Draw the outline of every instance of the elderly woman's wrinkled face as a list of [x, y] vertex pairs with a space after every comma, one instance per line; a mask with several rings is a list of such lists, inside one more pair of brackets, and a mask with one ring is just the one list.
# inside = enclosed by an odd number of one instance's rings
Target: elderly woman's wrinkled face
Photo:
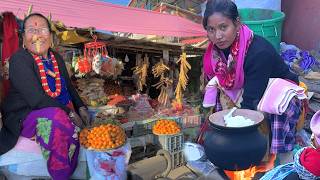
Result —
[[23, 41], [25, 48], [26, 48], [33, 53], [39, 55], [46, 57], [47, 57], [49, 47], [50, 47], [52, 40], [52, 36], [49, 30], [46, 20], [41, 17], [37, 16], [31, 16], [25, 23]]
[[240, 21], [238, 20], [235, 22], [227, 17], [223, 15], [220, 13], [215, 13], [209, 17], [207, 22], [207, 26], [206, 28], [209, 40], [213, 43], [219, 48], [221, 49], [225, 49], [231, 46], [235, 39], [239, 30], [240, 26]]

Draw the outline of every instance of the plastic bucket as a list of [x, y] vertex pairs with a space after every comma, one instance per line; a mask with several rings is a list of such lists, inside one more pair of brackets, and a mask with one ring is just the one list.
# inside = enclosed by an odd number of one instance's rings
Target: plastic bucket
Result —
[[285, 16], [284, 12], [265, 9], [245, 8], [243, 9], [239, 9], [239, 13], [241, 21], [249, 27], [254, 33], [263, 37], [269, 41], [278, 52], [279, 52], [280, 48], [281, 37], [283, 21]]

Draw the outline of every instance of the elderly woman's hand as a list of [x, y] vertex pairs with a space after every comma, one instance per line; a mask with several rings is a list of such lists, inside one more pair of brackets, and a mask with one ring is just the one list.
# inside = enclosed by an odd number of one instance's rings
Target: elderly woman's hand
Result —
[[82, 106], [84, 107], [81, 107], [79, 108], [79, 112], [80, 116], [83, 121], [83, 122], [85, 125], [86, 126], [92, 125], [91, 124], [91, 120], [90, 115], [86, 107]]
[[80, 117], [76, 112], [72, 111], [69, 113], [69, 117], [72, 122], [77, 126], [82, 129], [83, 127], [84, 129], [85, 125]]

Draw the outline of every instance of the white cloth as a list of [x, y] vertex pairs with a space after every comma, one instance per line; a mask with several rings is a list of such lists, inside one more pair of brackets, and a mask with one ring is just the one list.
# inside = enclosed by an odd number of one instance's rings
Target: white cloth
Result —
[[[8, 170], [12, 173], [19, 175], [28, 176], [38, 176], [49, 177], [49, 174], [47, 170], [47, 166], [46, 161], [43, 157], [41, 153], [40, 146], [36, 142], [24, 137], [19, 137], [18, 141], [15, 147], [11, 150], [4, 154], [0, 156], [0, 167], [4, 168]], [[86, 164], [85, 149], [80, 148], [79, 160], [78, 165], [72, 177], [78, 179], [85, 179], [87, 175], [86, 168]]]

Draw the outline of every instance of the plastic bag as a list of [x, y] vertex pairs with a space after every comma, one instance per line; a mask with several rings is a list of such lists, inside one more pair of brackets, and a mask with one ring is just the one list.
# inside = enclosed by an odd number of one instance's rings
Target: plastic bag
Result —
[[204, 151], [204, 147], [199, 144], [187, 142], [184, 145], [184, 150], [183, 148], [184, 155], [187, 161], [187, 166], [197, 172], [200, 173], [205, 176], [210, 174], [210, 173], [216, 169], [216, 166], [208, 160], [206, 156]]
[[280, 48], [281, 52], [285, 52], [287, 50], [296, 50], [298, 53], [300, 50], [297, 46], [290, 44], [284, 43], [286, 42], [281, 42], [280, 44]]
[[102, 65], [101, 56], [100, 54], [96, 54], [93, 59], [92, 64], [92, 69], [96, 74], [100, 74], [101, 67]]
[[113, 154], [101, 153], [97, 154], [96, 158], [94, 160], [94, 168], [96, 173], [94, 174], [93, 179], [96, 179], [101, 176], [102, 177], [107, 177], [113, 179], [126, 179], [124, 173], [126, 172], [125, 159], [124, 154], [120, 151], [116, 151], [117, 155]]
[[128, 163], [131, 155], [131, 147], [129, 143], [126, 143], [125, 145], [120, 148], [106, 152], [97, 152], [88, 150], [86, 151], [87, 161], [91, 178], [89, 179], [96, 180], [112, 180], [125, 180], [127, 177], [127, 171], [126, 173]]

